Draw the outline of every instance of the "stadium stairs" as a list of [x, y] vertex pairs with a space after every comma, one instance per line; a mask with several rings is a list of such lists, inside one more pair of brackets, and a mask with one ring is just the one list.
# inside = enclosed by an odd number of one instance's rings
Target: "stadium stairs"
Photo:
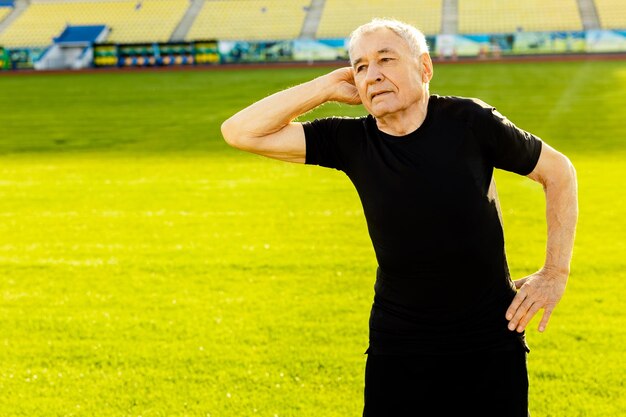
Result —
[[22, 13], [28, 8], [29, 4], [28, 0], [16, 0], [13, 4], [13, 11], [6, 16], [0, 23], [0, 33], [1, 33], [12, 24], [15, 20], [19, 18]]
[[192, 0], [188, 8], [183, 17], [173, 32], [169, 40], [173, 42], [180, 41], [184, 41], [187, 35], [199, 13], [203, 6], [205, 0]]
[[577, 0], [578, 4], [579, 11], [584, 30], [591, 30], [600, 29], [600, 20], [595, 5], [594, 0]]
[[325, 3], [325, 0], [312, 0], [305, 18], [300, 34], [299, 38], [304, 39], [315, 39], [321, 18]]
[[441, 32], [442, 34], [451, 35], [457, 34], [458, 30], [458, 0], [443, 0], [442, 7], [442, 13]]

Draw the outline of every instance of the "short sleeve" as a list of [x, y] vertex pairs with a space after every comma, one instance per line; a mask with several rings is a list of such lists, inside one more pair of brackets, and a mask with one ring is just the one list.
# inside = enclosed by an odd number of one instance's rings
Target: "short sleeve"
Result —
[[305, 162], [306, 164], [322, 166], [339, 170], [344, 170], [344, 163], [339, 144], [339, 136], [340, 126], [343, 119], [336, 117], [317, 119], [310, 122], [304, 122], [303, 125], [305, 135], [306, 147], [306, 153]]
[[540, 138], [518, 127], [500, 113], [493, 107], [480, 103], [482, 107], [477, 111], [473, 126], [475, 134], [482, 146], [489, 155], [494, 167], [522, 175], [528, 175], [533, 171], [538, 161], [541, 152], [542, 142]]

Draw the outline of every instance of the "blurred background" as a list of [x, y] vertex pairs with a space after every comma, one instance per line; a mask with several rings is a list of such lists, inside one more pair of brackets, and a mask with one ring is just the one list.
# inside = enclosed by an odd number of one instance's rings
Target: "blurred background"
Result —
[[47, 69], [100, 67], [196, 65], [241, 62], [268, 62], [329, 61], [346, 59], [345, 39], [356, 26], [375, 17], [394, 17], [416, 26], [426, 34], [433, 56], [443, 59], [480, 58], [534, 54], [626, 53], [626, 7], [622, 0], [527, 0], [523, 1], [473, 0], [358, 0], [83, 0], [0, 0], [0, 67], [9, 69], [28, 68]]

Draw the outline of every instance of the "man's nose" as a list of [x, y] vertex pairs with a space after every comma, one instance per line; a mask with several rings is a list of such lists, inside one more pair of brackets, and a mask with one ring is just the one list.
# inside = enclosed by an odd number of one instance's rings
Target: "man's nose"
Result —
[[378, 65], [372, 64], [374, 65], [369, 65], [367, 68], [366, 80], [368, 84], [374, 83], [382, 81], [383, 77], [383, 74], [382, 74]]

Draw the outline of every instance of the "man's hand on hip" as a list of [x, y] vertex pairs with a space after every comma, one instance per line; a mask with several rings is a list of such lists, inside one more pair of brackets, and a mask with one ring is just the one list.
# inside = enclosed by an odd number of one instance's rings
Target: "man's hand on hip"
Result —
[[562, 297], [565, 290], [568, 274], [563, 272], [544, 269], [518, 280], [514, 281], [516, 287], [518, 291], [511, 304], [506, 312], [506, 318], [509, 322], [508, 328], [522, 333], [530, 321], [540, 309], [544, 310], [538, 329], [541, 333], [545, 330], [551, 315], [555, 307]]

